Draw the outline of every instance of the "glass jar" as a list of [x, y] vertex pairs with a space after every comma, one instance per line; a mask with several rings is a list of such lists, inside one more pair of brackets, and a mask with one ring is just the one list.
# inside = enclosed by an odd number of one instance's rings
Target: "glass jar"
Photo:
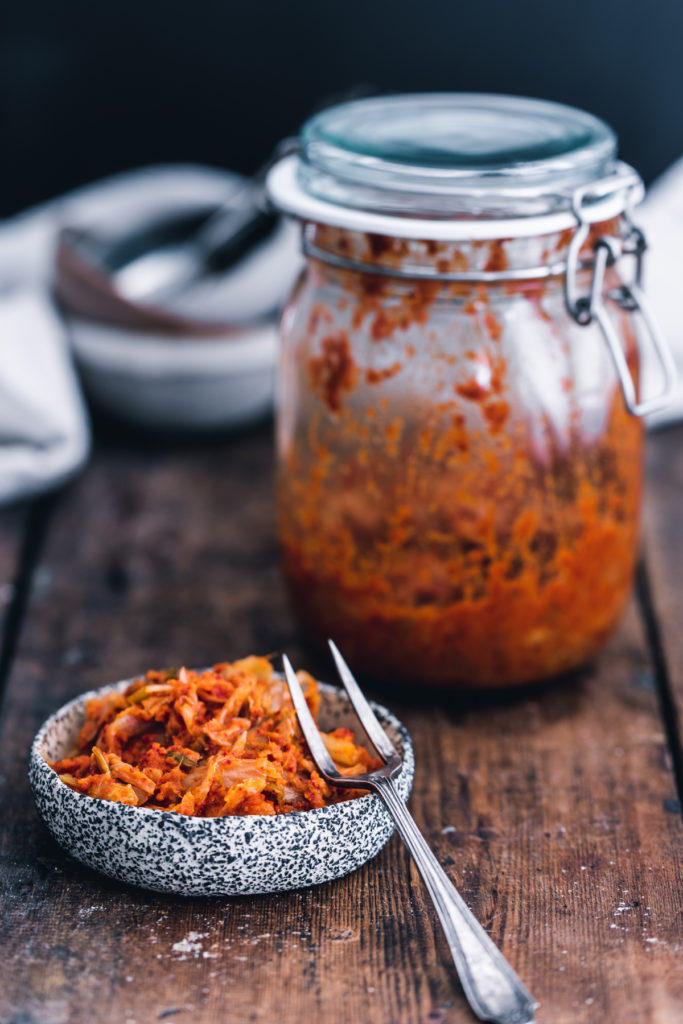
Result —
[[[330, 109], [304, 126], [301, 154], [286, 158], [271, 171], [268, 190], [278, 206], [302, 219], [306, 268], [283, 315], [277, 428], [279, 533], [287, 582], [299, 617], [314, 638], [333, 637], [353, 666], [380, 678], [458, 687], [508, 686], [548, 678], [575, 668], [596, 654], [614, 628], [628, 595], [637, 551], [641, 492], [642, 413], [664, 399], [637, 400], [639, 362], [635, 312], [652, 328], [638, 284], [643, 241], [628, 212], [643, 190], [636, 172], [615, 160], [616, 139], [608, 127], [594, 117], [559, 105], [505, 97], [429, 95], [364, 100]], [[650, 329], [647, 337], [670, 372], [668, 355]], [[624, 265], [636, 264], [629, 284]]]

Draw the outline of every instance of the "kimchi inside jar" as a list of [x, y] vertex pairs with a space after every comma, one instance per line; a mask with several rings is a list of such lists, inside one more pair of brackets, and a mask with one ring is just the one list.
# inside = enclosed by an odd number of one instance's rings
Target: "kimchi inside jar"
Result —
[[270, 190], [276, 203], [302, 219], [306, 268], [283, 317], [277, 429], [279, 534], [286, 578], [299, 617], [314, 638], [333, 637], [358, 670], [389, 680], [459, 687], [511, 686], [551, 677], [577, 667], [595, 655], [610, 634], [629, 594], [638, 544], [641, 480], [642, 425], [637, 406], [638, 352], [632, 303], [625, 301], [623, 266], [633, 248], [634, 227], [622, 213], [642, 189], [636, 173], [615, 161], [615, 137], [601, 121], [567, 107], [500, 97], [418, 96], [359, 101], [324, 112], [304, 128], [302, 152], [271, 171]]

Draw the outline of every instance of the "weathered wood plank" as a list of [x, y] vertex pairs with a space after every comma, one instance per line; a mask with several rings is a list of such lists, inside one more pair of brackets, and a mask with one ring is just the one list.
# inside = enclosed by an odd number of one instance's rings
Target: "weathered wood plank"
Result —
[[[124, 888], [88, 871], [61, 854], [38, 821], [25, 782], [25, 755], [32, 735], [46, 713], [83, 689], [160, 664], [201, 664], [249, 652], [288, 649], [299, 664], [320, 670], [320, 663], [299, 642], [279, 579], [272, 522], [271, 445], [266, 431], [206, 448], [172, 453], [103, 451], [59, 507], [9, 689], [0, 752], [6, 783], [3, 793], [0, 873], [5, 886], [0, 1019], [19, 1024], [84, 1024], [102, 1016], [139, 1024], [166, 1019], [211, 1024], [244, 1019], [259, 1022], [341, 1019], [350, 1024], [401, 1024], [470, 1021], [434, 914], [398, 840], [394, 839], [376, 861], [345, 880], [304, 892], [235, 900], [181, 900]], [[672, 1023], [680, 1019], [683, 984], [680, 968], [683, 827], [673, 807], [675, 794], [641, 626], [634, 609], [598, 666], [559, 687], [467, 704], [426, 695], [383, 694], [411, 728], [419, 758], [413, 812], [469, 902], [541, 1003], [540, 1024]]]
[[0, 709], [2, 705], [2, 694], [11, 656], [15, 632], [15, 624], [8, 621], [16, 596], [22, 548], [22, 540], [25, 536], [26, 523], [29, 516], [29, 507], [26, 503], [0, 508]]
[[18, 557], [20, 546], [22, 529], [25, 522], [28, 507], [24, 504], [0, 507], [0, 585], [2, 585], [3, 605], [7, 604], [11, 594], [11, 590], [18, 566]]
[[678, 744], [677, 763], [683, 786], [683, 751], [679, 748], [683, 735], [683, 425], [656, 432], [649, 438], [647, 465], [647, 483], [644, 532], [649, 574], [650, 598], [661, 648], [662, 666], [670, 704], [666, 712], [671, 716], [672, 742]]

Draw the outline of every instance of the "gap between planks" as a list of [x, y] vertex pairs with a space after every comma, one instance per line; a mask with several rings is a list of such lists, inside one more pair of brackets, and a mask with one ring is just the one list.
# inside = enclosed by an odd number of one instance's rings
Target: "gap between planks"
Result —
[[671, 682], [662, 635], [656, 612], [650, 578], [645, 561], [641, 559], [637, 568], [635, 580], [635, 592], [644, 626], [646, 639], [652, 661], [661, 717], [664, 725], [678, 798], [679, 810], [683, 818], [683, 752], [676, 701]]
[[[53, 492], [36, 499], [29, 504], [14, 509], [7, 513], [8, 520], [14, 527], [5, 538], [5, 548], [11, 545], [13, 549], [11, 554], [4, 550], [3, 567], [9, 598], [6, 603], [0, 636], [0, 709], [2, 704], [27, 611], [35, 573], [45, 542], [48, 527], [58, 499], [58, 492]], [[23, 529], [17, 529], [17, 523], [23, 521]]]
[[682, 797], [683, 728], [683, 424], [679, 423], [657, 431], [648, 436], [646, 451], [646, 483], [644, 507], [644, 545], [646, 554], [647, 584], [646, 597], [654, 630], [653, 637], [663, 680], [663, 705], [672, 744], [676, 746], [675, 754], [679, 783], [679, 804]]

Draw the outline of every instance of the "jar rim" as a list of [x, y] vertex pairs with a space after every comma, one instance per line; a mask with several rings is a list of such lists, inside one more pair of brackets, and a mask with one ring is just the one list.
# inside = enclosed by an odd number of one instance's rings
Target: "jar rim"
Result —
[[604, 121], [579, 109], [544, 100], [506, 95], [467, 93], [429, 93], [372, 97], [340, 104], [321, 111], [305, 123], [300, 133], [304, 164], [348, 180], [388, 188], [393, 177], [399, 177], [406, 191], [413, 189], [438, 193], [463, 192], [472, 186], [494, 190], [503, 182], [509, 187], [531, 187], [542, 192], [573, 183], [582, 184], [601, 175], [608, 161], [616, 156], [616, 135]]
[[616, 135], [602, 120], [583, 111], [557, 103], [521, 97], [463, 93], [424, 93], [370, 98], [333, 106], [311, 118], [302, 128], [300, 152], [275, 164], [267, 178], [267, 191], [274, 204], [288, 214], [341, 227], [402, 237], [448, 240], [528, 236], [576, 226], [575, 195], [581, 190], [589, 222], [609, 219], [643, 197], [642, 183], [634, 170], [616, 160]]

